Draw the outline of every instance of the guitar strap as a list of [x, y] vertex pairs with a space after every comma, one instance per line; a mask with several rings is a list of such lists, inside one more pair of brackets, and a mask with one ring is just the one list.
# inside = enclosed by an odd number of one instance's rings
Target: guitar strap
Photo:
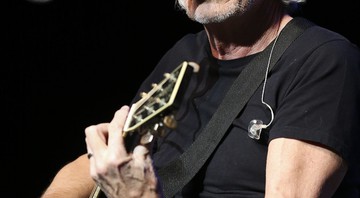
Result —
[[[232, 85], [214, 114], [199, 136], [180, 157], [158, 171], [158, 176], [162, 179], [160, 180], [164, 196], [167, 198], [173, 197], [178, 192], [192, 179], [205, 163], [209, 157], [213, 152], [233, 121], [256, 90], [264, 79], [267, 61], [271, 48], [268, 47], [264, 52], [255, 57], [242, 71]], [[306, 28], [311, 26], [313, 24], [304, 18], [298, 17], [300, 18], [295, 18], [286, 25], [279, 35], [276, 45], [273, 51], [271, 63], [269, 67], [269, 71], [273, 68], [275, 64], [287, 48]]]

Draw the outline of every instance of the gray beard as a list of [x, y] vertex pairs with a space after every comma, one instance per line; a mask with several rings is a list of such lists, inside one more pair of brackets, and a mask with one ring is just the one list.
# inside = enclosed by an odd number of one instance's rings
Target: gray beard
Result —
[[[247, 5], [244, 5], [247, 7], [242, 7], [240, 4], [240, 2], [238, 2], [238, 5], [225, 13], [221, 13], [215, 16], [210, 17], [196, 16], [196, 13], [192, 20], [204, 25], [207, 24], [216, 23], [220, 23], [225, 21], [230, 18], [234, 16], [242, 15], [244, 13], [254, 5], [254, 0], [244, 0], [247, 1]], [[243, 0], [238, 0], [241, 1]], [[182, 9], [184, 9], [183, 7]]]

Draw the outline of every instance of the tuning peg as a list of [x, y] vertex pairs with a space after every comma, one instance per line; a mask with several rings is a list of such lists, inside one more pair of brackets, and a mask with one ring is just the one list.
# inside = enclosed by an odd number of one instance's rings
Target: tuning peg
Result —
[[152, 142], [154, 138], [154, 136], [158, 136], [163, 134], [164, 132], [163, 124], [161, 123], [154, 123], [153, 127], [147, 128], [143, 131], [139, 131], [140, 136], [141, 134], [140, 143], [143, 145], [145, 145]]
[[138, 115], [134, 115], [132, 116], [134, 120], [135, 118], [136, 122], [141, 122], [143, 119], [140, 113], [138, 117]]
[[163, 100], [165, 99], [157, 98], [155, 99], [156, 103], [160, 104], [162, 106], [166, 104], [167, 103]]
[[165, 77], [168, 79], [173, 80], [171, 81], [176, 81], [176, 78], [174, 77], [175, 76], [169, 73], [165, 73], [164, 76]]
[[150, 113], [156, 112], [155, 111], [153, 107], [154, 106], [150, 107], [146, 105], [143, 107]]
[[148, 131], [143, 135], [141, 136], [140, 140], [140, 144], [145, 145], [149, 143], [151, 143], [154, 138], [154, 135], [149, 131]]
[[143, 99], [144, 98], [147, 96], [147, 93], [145, 92], [141, 92], [140, 95]]
[[164, 116], [163, 121], [164, 125], [169, 128], [171, 129], [175, 129], [177, 126], [177, 122], [174, 116], [174, 115], [171, 114], [171, 115]]

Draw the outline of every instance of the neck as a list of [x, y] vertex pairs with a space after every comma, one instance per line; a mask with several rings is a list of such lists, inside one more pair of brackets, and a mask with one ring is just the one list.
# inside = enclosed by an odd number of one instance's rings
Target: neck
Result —
[[262, 51], [273, 41], [284, 26], [292, 19], [289, 15], [285, 14], [283, 7], [279, 4], [275, 4], [268, 1], [263, 1], [265, 2], [255, 7], [247, 13], [243, 15], [230, 18], [221, 23], [203, 25], [207, 33], [210, 44], [212, 54], [216, 59], [227, 60], [239, 58], [254, 54]]

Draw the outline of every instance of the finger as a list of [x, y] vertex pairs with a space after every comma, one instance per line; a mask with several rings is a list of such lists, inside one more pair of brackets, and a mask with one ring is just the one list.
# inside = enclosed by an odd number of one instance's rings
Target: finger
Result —
[[85, 129], [85, 133], [86, 137], [85, 136], [86, 147], [88, 152], [88, 156], [90, 163], [90, 174], [94, 180], [98, 178], [97, 169], [98, 166], [96, 162], [100, 160], [101, 162], [105, 158], [106, 154], [107, 145], [106, 144], [107, 130], [107, 125], [109, 124], [103, 123], [105, 124], [101, 124], [90, 126]]
[[132, 154], [133, 160], [133, 166], [138, 169], [136, 170], [143, 170], [137, 172], [137, 178], [142, 178], [147, 184], [150, 189], [156, 190], [157, 183], [157, 179], [152, 165], [152, 161], [150, 155], [150, 153], [147, 147], [142, 145], [139, 145], [134, 148], [133, 155]]
[[145, 166], [146, 164], [145, 162], [147, 157], [149, 153], [149, 151], [146, 147], [142, 145], [137, 145], [139, 146], [136, 146], [133, 152], [133, 153], [132, 157], [133, 155], [134, 164], [140, 166]]
[[88, 138], [85, 138], [86, 147], [89, 160], [90, 160], [91, 157], [89, 157], [89, 154], [93, 155], [93, 152], [89, 145], [88, 140]]
[[107, 146], [107, 142], [106, 138], [108, 133], [107, 129], [108, 127], [108, 123], [101, 123], [103, 124], [94, 125], [90, 126], [85, 129], [85, 133], [86, 137], [85, 139], [87, 147], [88, 152], [90, 152], [96, 157], [103, 154], [105, 151], [106, 153]]
[[129, 111], [129, 107], [127, 106], [123, 106], [117, 111], [116, 112], [113, 118], [108, 127], [109, 133], [108, 144], [108, 148], [110, 152], [112, 152], [114, 158], [124, 157], [128, 155], [125, 148], [122, 134], [125, 122]]
[[90, 163], [89, 168], [90, 174], [93, 179], [97, 179], [96, 169], [95, 158], [93, 156], [93, 152], [89, 145], [89, 143], [88, 138], [85, 138], [86, 145], [87, 151], [87, 157], [89, 160], [89, 165]]

